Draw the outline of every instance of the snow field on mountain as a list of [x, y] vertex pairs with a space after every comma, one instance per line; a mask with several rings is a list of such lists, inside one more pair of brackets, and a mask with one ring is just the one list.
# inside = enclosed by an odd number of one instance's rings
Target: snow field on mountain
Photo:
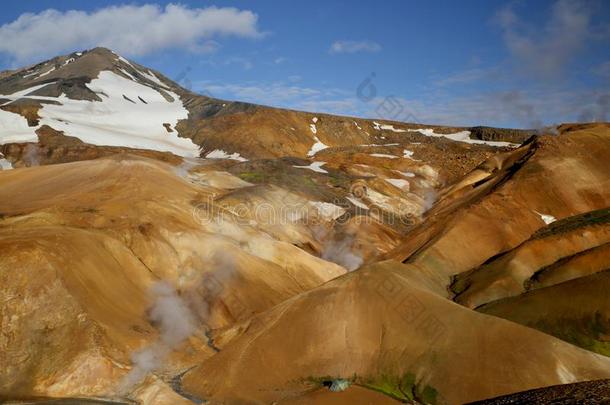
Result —
[[[62, 105], [44, 104], [39, 111], [40, 121], [38, 126], [47, 125], [59, 131], [63, 131], [65, 135], [75, 137], [89, 144], [98, 145], [137, 148], [171, 152], [184, 157], [195, 157], [199, 155], [199, 147], [189, 139], [179, 137], [175, 127], [178, 121], [188, 117], [188, 111], [181, 102], [178, 95], [168, 90], [162, 90], [173, 100], [169, 101], [155, 89], [122, 77], [110, 71], [103, 71], [86, 86], [97, 94], [102, 101], [72, 100], [63, 95], [57, 98], [27, 95], [49, 84], [39, 85], [4, 97], [12, 101], [21, 98], [58, 101]], [[0, 111], [0, 143], [19, 142], [37, 142], [36, 127], [28, 127], [25, 119], [17, 114]]]

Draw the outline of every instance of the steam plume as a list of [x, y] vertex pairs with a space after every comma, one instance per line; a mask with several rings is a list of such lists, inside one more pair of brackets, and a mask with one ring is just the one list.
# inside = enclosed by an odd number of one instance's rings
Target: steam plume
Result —
[[39, 152], [37, 144], [28, 144], [25, 149], [22, 159], [25, 164], [30, 167], [33, 166], [38, 166], [39, 164]]
[[[225, 288], [229, 285], [236, 274], [238, 267], [235, 256], [230, 253], [222, 250], [215, 252], [210, 262], [213, 271], [203, 273], [200, 278], [191, 285], [185, 292], [185, 299], [199, 323], [209, 328], [213, 326], [212, 306], [217, 300], [222, 299], [223, 294], [226, 293]], [[239, 310], [240, 304], [236, 307], [230, 306], [229, 310], [234, 317], [240, 314], [232, 312]], [[238, 299], [234, 295], [233, 299]]]
[[348, 234], [339, 239], [331, 238], [326, 239], [322, 249], [322, 258], [342, 266], [349, 271], [355, 270], [361, 266], [363, 262], [363, 257], [354, 249], [355, 237], [353, 234]]
[[120, 386], [120, 392], [125, 393], [132, 387], [139, 382], [149, 373], [160, 367], [166, 357], [195, 331], [195, 324], [193, 315], [171, 285], [165, 282], [157, 282], [151, 286], [151, 293], [154, 303], [149, 312], [149, 320], [159, 331], [159, 339], [151, 345], [132, 354], [131, 358], [133, 365], [132, 369], [124, 378]]

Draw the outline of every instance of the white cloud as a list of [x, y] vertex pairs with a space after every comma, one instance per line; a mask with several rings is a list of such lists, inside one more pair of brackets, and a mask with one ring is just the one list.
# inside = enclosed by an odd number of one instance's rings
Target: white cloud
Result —
[[254, 66], [254, 62], [250, 58], [239, 56], [229, 56], [222, 58], [210, 58], [205, 60], [201, 60], [200, 63], [204, 65], [208, 65], [218, 69], [222, 69], [227, 66], [234, 65], [239, 66], [245, 70], [251, 70]]
[[280, 82], [269, 83], [265, 84], [225, 84], [202, 82], [201, 86], [210, 93], [219, 96], [229, 96], [238, 100], [259, 103], [276, 105], [281, 102], [297, 100], [301, 98], [316, 97], [321, 95], [322, 91], [316, 89], [285, 84]]
[[241, 57], [230, 57], [223, 62], [223, 65], [232, 65], [234, 64], [239, 65], [245, 70], [251, 70], [254, 65], [252, 61], [250, 59]]
[[439, 78], [433, 80], [432, 84], [439, 87], [445, 87], [455, 85], [463, 85], [492, 79], [497, 80], [500, 76], [500, 71], [496, 68], [473, 68], [459, 71], [448, 74], [443, 77]]
[[182, 48], [194, 52], [208, 52], [215, 49], [218, 45], [212, 38], [232, 36], [247, 38], [259, 38], [264, 35], [257, 27], [258, 16], [251, 11], [228, 7], [191, 8], [177, 4], [169, 4], [163, 8], [153, 3], [139, 6], [131, 5], [110, 6], [91, 12], [72, 10], [63, 12], [52, 9], [45, 10], [37, 14], [29, 13], [22, 14], [14, 21], [0, 26], [0, 52], [8, 54], [18, 62], [22, 62], [56, 55], [61, 52], [103, 46], [110, 48], [124, 55], [136, 56], [170, 48]]
[[535, 73], [540, 77], [555, 76], [563, 71], [586, 45], [587, 41], [591, 39], [595, 30], [591, 23], [591, 11], [585, 2], [577, 0], [559, 0], [552, 6], [550, 15], [544, 25], [540, 27], [529, 24], [524, 21], [514, 12], [513, 3], [498, 12], [494, 20], [502, 29], [504, 41], [510, 52], [517, 62], [525, 71]]
[[345, 53], [368, 52], [377, 52], [382, 49], [381, 45], [375, 42], [367, 40], [361, 41], [337, 40], [331, 44], [329, 51], [332, 54]]
[[296, 85], [294, 79], [287, 82], [279, 81], [268, 83], [250, 83], [232, 84], [204, 81], [196, 83], [196, 90], [215, 97], [285, 108], [316, 112], [326, 112], [336, 114], [345, 114], [352, 115], [358, 112], [359, 102], [349, 91], [333, 88], [324, 88], [320, 89]]

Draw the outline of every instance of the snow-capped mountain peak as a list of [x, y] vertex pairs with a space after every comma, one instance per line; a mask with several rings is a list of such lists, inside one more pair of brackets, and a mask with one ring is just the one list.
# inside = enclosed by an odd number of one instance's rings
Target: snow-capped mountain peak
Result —
[[[36, 130], [45, 125], [89, 144], [167, 151], [182, 156], [193, 157], [199, 155], [199, 147], [189, 139], [180, 137], [175, 127], [178, 121], [188, 117], [188, 111], [184, 106], [178, 92], [183, 93], [183, 89], [154, 71], [136, 64], [105, 48], [96, 48], [90, 51], [77, 52], [50, 60], [16, 72], [0, 80], [0, 144], [38, 141]], [[36, 111], [36, 122], [30, 122], [16, 110], [25, 105]]]

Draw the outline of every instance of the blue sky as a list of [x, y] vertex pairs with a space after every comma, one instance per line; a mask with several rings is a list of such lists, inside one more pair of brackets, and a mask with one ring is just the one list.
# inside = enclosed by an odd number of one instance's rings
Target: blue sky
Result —
[[0, 23], [0, 69], [7, 69], [97, 45], [108, 46], [128, 58], [158, 70], [195, 91], [218, 97], [312, 111], [451, 125], [485, 125], [515, 127], [535, 127], [561, 122], [584, 120], [610, 120], [610, 3], [606, 1], [557, 0], [553, 1], [386, 1], [382, 2], [350, 1], [223, 1], [159, 2], [68, 1], [4, 2]]

